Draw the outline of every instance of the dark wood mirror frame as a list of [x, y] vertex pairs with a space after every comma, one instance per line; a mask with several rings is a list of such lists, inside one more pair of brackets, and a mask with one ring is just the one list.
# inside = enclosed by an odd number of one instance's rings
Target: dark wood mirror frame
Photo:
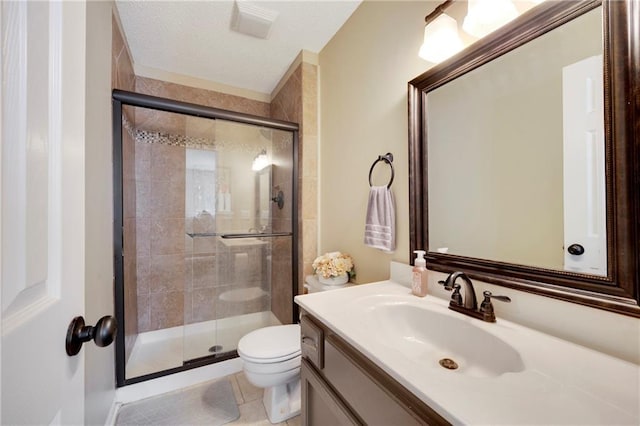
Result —
[[[587, 0], [581, 1], [542, 3], [482, 40], [409, 82], [408, 104], [409, 112], [410, 250], [425, 249], [428, 269], [444, 272], [464, 271], [471, 277], [482, 281], [640, 318], [640, 66], [640, 6], [636, 0]], [[426, 114], [428, 114], [427, 93], [466, 73], [601, 5], [603, 6], [603, 23], [607, 225], [607, 253], [608, 275], [604, 277], [525, 266], [429, 251], [427, 159], [427, 143]]]

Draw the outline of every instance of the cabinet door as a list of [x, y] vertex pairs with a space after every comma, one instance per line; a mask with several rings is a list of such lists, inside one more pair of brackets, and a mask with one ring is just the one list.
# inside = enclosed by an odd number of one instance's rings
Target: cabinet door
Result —
[[324, 345], [325, 367], [322, 371], [324, 378], [341, 397], [359, 416], [367, 424], [371, 426], [386, 426], [390, 425], [417, 426], [425, 423], [420, 415], [415, 412], [416, 405], [403, 397], [404, 390], [396, 383], [380, 374], [374, 375], [375, 367], [368, 364], [364, 357], [351, 348], [335, 335], [329, 334]]
[[363, 425], [364, 423], [357, 418], [324, 381], [307, 360], [303, 358], [301, 370], [302, 410], [302, 423], [306, 426], [325, 426], [348, 425]]

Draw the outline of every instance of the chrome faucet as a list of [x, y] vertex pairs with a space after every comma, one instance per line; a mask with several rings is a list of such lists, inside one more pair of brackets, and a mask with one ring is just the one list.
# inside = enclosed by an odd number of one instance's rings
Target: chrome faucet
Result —
[[[487, 322], [495, 322], [496, 318], [491, 299], [495, 299], [505, 302], [511, 302], [510, 298], [506, 296], [500, 296], [494, 295], [489, 291], [483, 291], [484, 298], [478, 310], [477, 301], [474, 288], [472, 283], [468, 276], [462, 272], [453, 272], [444, 280], [438, 281], [446, 290], [453, 291], [449, 305], [449, 309], [462, 313]], [[462, 279], [465, 285], [464, 296], [464, 302], [460, 292], [461, 286], [455, 282], [458, 278]]]

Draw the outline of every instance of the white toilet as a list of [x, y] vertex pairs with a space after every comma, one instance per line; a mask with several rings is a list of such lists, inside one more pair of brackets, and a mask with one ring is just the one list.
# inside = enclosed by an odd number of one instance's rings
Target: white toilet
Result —
[[258, 387], [264, 388], [263, 402], [269, 419], [271, 423], [279, 423], [299, 414], [301, 406], [300, 375], [301, 358], [300, 335], [300, 326], [296, 324], [267, 327], [255, 330], [242, 337], [238, 344], [237, 352], [243, 363], [244, 372], [249, 382]]

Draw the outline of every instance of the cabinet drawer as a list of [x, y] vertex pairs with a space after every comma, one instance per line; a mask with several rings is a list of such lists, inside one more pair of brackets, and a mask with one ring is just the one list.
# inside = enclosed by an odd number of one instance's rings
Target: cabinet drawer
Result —
[[317, 368], [321, 370], [324, 368], [324, 334], [322, 328], [313, 322], [307, 315], [303, 315], [300, 320], [301, 334], [301, 355], [308, 360]]

